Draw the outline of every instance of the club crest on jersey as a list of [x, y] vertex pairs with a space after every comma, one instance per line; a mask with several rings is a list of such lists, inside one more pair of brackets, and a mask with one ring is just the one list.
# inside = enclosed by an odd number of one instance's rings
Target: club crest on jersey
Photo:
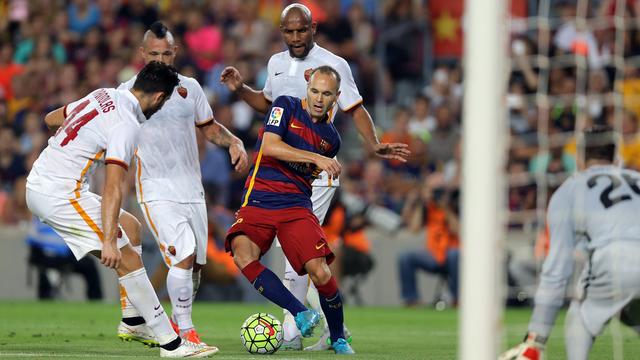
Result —
[[308, 82], [310, 78], [311, 74], [313, 70], [313, 68], [310, 68], [305, 70], [304, 75], [305, 81], [307, 81]]
[[270, 114], [269, 120], [267, 124], [267, 125], [278, 126], [279, 126], [281, 119], [283, 115], [284, 109], [280, 107], [273, 107]]
[[331, 145], [326, 141], [323, 138], [320, 142], [319, 146], [322, 152], [326, 152], [330, 150], [331, 149]]
[[182, 97], [185, 98], [187, 97], [188, 93], [186, 88], [182, 86], [179, 86], [177, 89], [178, 94]]

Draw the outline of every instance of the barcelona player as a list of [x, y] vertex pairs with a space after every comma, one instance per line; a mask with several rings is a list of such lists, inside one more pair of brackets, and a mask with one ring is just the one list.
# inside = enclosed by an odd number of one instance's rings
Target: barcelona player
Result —
[[325, 235], [311, 207], [312, 181], [324, 170], [332, 177], [338, 177], [341, 171], [341, 165], [335, 158], [340, 146], [341, 139], [328, 114], [339, 96], [340, 76], [336, 70], [329, 66], [320, 66], [311, 72], [305, 100], [284, 95], [276, 98], [266, 118], [256, 146], [258, 150], [246, 182], [242, 206], [236, 216], [236, 221], [227, 233], [226, 250], [231, 252], [236, 264], [243, 274], [261, 294], [293, 315], [298, 329], [304, 337], [311, 336], [313, 329], [320, 321], [320, 315], [317, 311], [308, 309], [287, 289], [273, 272], [260, 263], [260, 257], [266, 253], [277, 235], [285, 255], [295, 271], [300, 275], [308, 274], [318, 290], [320, 303], [328, 323], [332, 347], [337, 354], [354, 354], [353, 350], [345, 339], [343, 328], [344, 316], [340, 292], [328, 266], [335, 258], [327, 244]]

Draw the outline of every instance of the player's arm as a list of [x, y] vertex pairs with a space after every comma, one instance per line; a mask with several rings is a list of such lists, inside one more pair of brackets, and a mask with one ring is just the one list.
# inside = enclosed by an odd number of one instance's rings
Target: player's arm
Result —
[[353, 119], [358, 131], [363, 138], [367, 147], [377, 155], [377, 156], [388, 159], [393, 159], [405, 162], [410, 153], [408, 149], [408, 144], [398, 143], [380, 143], [377, 137], [372, 118], [362, 104], [359, 104], [349, 111]]
[[283, 141], [280, 135], [270, 132], [265, 131], [263, 137], [262, 150], [264, 156], [268, 156], [283, 161], [291, 162], [310, 163], [314, 164], [334, 178], [338, 177], [341, 171], [341, 164], [335, 159], [326, 157], [316, 153], [295, 148], [289, 145]]
[[65, 111], [66, 107], [61, 107], [48, 113], [45, 117], [44, 121], [48, 128], [52, 131], [56, 131], [62, 125], [64, 121], [66, 116]]
[[211, 142], [219, 146], [228, 148], [232, 163], [237, 172], [242, 172], [246, 170], [248, 163], [248, 157], [242, 141], [234, 135], [223, 125], [218, 122], [213, 118], [210, 121], [198, 127], [205, 137]]
[[241, 99], [256, 111], [263, 114], [267, 112], [271, 106], [271, 102], [265, 97], [263, 92], [252, 89], [251, 87], [245, 84], [242, 76], [236, 68], [231, 66], [224, 69], [221, 75], [220, 81], [224, 84]]
[[[534, 309], [529, 324], [528, 331], [523, 342], [502, 355], [499, 359], [533, 359], [535, 354], [540, 355], [543, 351], [547, 340], [564, 301], [565, 290], [573, 272], [574, 261], [575, 233], [572, 214], [573, 200], [571, 196], [573, 183], [568, 181], [555, 192], [551, 199], [548, 210], [547, 219], [550, 231], [550, 243], [549, 254], [543, 265], [540, 283], [536, 292]], [[533, 355], [527, 357], [527, 353]]]
[[127, 170], [122, 164], [114, 163], [107, 163], [105, 172], [106, 176], [102, 199], [101, 210], [103, 230], [104, 237], [101, 258], [101, 263], [108, 267], [116, 269], [120, 265], [121, 255], [117, 247], [118, 223], [122, 198], [122, 189], [125, 183]]

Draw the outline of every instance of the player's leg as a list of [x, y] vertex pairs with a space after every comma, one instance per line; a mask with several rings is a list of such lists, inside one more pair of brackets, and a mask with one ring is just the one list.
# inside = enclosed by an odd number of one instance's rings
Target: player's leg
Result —
[[570, 306], [566, 316], [565, 325], [565, 347], [568, 360], [580, 360], [587, 359], [591, 348], [594, 342], [595, 338], [589, 331], [585, 325], [580, 312], [580, 303], [577, 301], [573, 301]]
[[344, 315], [342, 299], [335, 279], [332, 275], [324, 257], [308, 260], [304, 266], [310, 277], [318, 290], [320, 303], [328, 325], [332, 347], [336, 353], [343, 354], [351, 354], [355, 353], [346, 340], [344, 332]]
[[318, 220], [312, 212], [305, 209], [290, 209], [287, 220], [279, 226], [278, 233], [283, 240], [281, 244], [286, 255], [294, 269], [300, 274], [307, 273], [318, 290], [321, 306], [328, 324], [332, 345], [336, 353], [345, 354], [354, 353], [344, 337], [344, 319], [342, 299], [335, 279], [332, 275], [328, 265], [335, 257], [329, 248], [323, 231], [319, 224]]
[[172, 320], [178, 327], [181, 336], [195, 342], [200, 342], [199, 336], [195, 333], [192, 318], [193, 290], [193, 284], [192, 277], [193, 273], [194, 253], [184, 259], [172, 265], [169, 269], [166, 280], [167, 291], [169, 295], [172, 306]]
[[188, 341], [183, 341], [175, 332], [170, 323], [169, 319], [160, 302], [147, 276], [140, 257], [132, 247], [128, 244], [121, 248], [122, 259], [121, 264], [116, 271], [130, 301], [143, 317], [147, 326], [151, 328], [161, 348], [161, 357], [201, 357], [218, 353], [218, 348], [204, 344], [198, 344]]
[[[120, 295], [120, 303], [122, 314], [121, 325], [118, 330], [118, 336], [124, 340], [134, 340], [138, 341], [138, 338], [151, 345], [155, 345], [152, 335], [148, 333], [147, 329], [143, 326], [144, 322], [143, 318], [127, 297], [127, 292], [121, 283], [119, 283]], [[127, 212], [122, 211], [119, 220], [121, 226], [128, 237], [132, 248], [139, 256], [142, 253], [141, 238], [140, 234], [141, 230], [141, 225], [135, 217]]]
[[[285, 256], [284, 258], [285, 264], [285, 268], [283, 280], [284, 285], [301, 303], [305, 303], [305, 298], [307, 294], [310, 281], [307, 275], [301, 276], [297, 274]], [[283, 334], [283, 341], [282, 350], [302, 350], [302, 341], [300, 332], [296, 325], [294, 317], [288, 310], [284, 309]]]

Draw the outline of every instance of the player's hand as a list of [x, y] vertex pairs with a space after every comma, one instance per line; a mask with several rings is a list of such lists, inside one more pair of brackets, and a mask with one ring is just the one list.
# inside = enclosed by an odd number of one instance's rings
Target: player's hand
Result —
[[246, 169], [248, 164], [248, 156], [244, 147], [243, 143], [241, 142], [235, 142], [229, 146], [229, 151], [231, 162], [234, 166], [235, 171], [239, 173], [243, 173]]
[[539, 337], [534, 334], [529, 333], [525, 339], [524, 342], [510, 349], [499, 356], [498, 360], [541, 360], [542, 356], [545, 346], [544, 341], [541, 341]]
[[233, 92], [235, 92], [243, 87], [244, 83], [243, 78], [238, 70], [234, 67], [228, 66], [221, 72], [220, 82], [224, 84]]
[[374, 145], [373, 150], [376, 155], [383, 158], [390, 159], [398, 160], [402, 162], [406, 162], [408, 157], [411, 153], [408, 148], [408, 144], [398, 143], [381, 143]]
[[315, 162], [316, 165], [321, 169], [327, 172], [329, 176], [333, 179], [338, 178], [341, 172], [341, 164], [337, 160], [333, 158], [329, 158], [319, 155]]
[[121, 260], [121, 252], [117, 247], [115, 243], [109, 242], [105, 242], [102, 247], [101, 256], [100, 262], [104, 265], [110, 268], [116, 269], [119, 267]]

